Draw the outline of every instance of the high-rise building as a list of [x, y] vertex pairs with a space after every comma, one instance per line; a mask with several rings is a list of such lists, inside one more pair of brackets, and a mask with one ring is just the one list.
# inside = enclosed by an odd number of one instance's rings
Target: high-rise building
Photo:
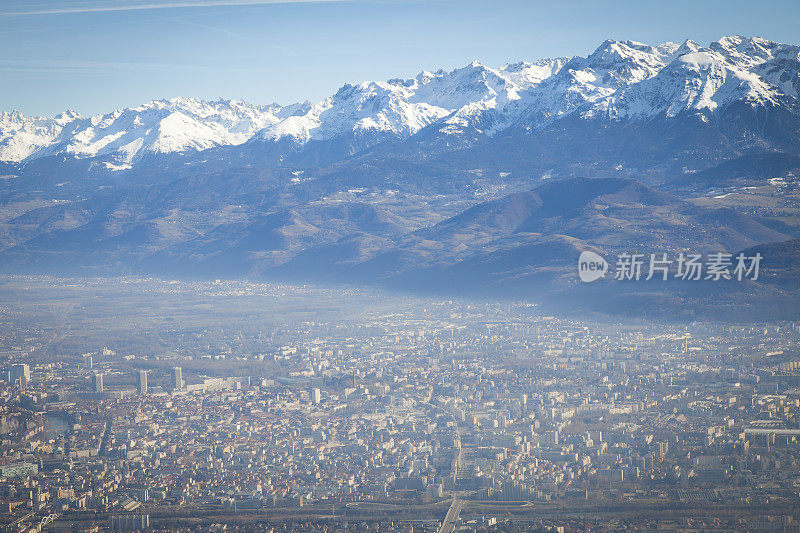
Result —
[[92, 374], [92, 383], [94, 392], [100, 393], [104, 391], [103, 374], [97, 373]]
[[86, 368], [91, 369], [93, 368], [93, 355], [89, 354], [84, 354], [83, 357], [83, 361]]
[[20, 388], [26, 388], [30, 380], [30, 368], [28, 364], [14, 364], [11, 367], [10, 378], [11, 384], [18, 384]]
[[139, 394], [146, 394], [148, 390], [147, 371], [143, 370], [140, 370], [138, 376], [138, 385], [137, 389]]
[[316, 404], [320, 404], [321, 402], [321, 392], [320, 388], [314, 388], [312, 389], [311, 398], [313, 403]]
[[177, 366], [172, 368], [172, 388], [175, 390], [181, 390], [184, 386], [182, 375], [182, 368]]

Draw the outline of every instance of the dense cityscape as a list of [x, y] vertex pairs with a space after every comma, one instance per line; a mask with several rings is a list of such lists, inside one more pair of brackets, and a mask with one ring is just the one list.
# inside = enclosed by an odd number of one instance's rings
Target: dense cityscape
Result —
[[[379, 306], [366, 304], [358, 314], [314, 312], [263, 328], [242, 318], [242, 329], [189, 328], [169, 317], [145, 327], [146, 336], [171, 323], [161, 343], [181, 342], [171, 350], [121, 349], [116, 343], [80, 334], [96, 322], [68, 317], [36, 322], [3, 307], [0, 469], [1, 526], [4, 531], [193, 530], [350, 531], [797, 531], [800, 518], [800, 324], [736, 324], [624, 322], [549, 317], [532, 305], [407, 299]], [[345, 305], [353, 299], [343, 292], [309, 293], [309, 289], [221, 282], [178, 286], [178, 292], [218, 302], [259, 293], [272, 294], [277, 301], [306, 297]], [[133, 294], [166, 291], [162, 281], [127, 282]], [[6, 286], [34, 284], [31, 280], [6, 279]]]

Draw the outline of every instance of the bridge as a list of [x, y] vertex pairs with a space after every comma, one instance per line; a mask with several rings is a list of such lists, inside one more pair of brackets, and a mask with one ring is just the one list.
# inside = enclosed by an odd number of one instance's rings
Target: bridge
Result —
[[451, 505], [447, 512], [444, 520], [437, 533], [453, 533], [455, 530], [457, 520], [464, 505], [465, 501], [454, 497]]

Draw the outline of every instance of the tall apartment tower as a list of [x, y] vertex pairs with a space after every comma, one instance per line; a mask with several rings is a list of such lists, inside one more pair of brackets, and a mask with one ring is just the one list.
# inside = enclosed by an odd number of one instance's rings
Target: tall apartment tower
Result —
[[311, 397], [313, 404], [320, 404], [321, 402], [321, 392], [320, 388], [318, 388], [314, 387], [311, 392]]
[[137, 389], [139, 394], [146, 394], [148, 389], [147, 374], [146, 370], [140, 370], [138, 377], [138, 385]]
[[20, 388], [26, 388], [30, 380], [30, 369], [29, 364], [13, 364], [11, 367], [10, 376], [10, 380], [12, 384], [19, 382]]
[[99, 393], [103, 392], [104, 390], [103, 378], [103, 374], [99, 373], [94, 373], [92, 376], [92, 384], [94, 392]]
[[172, 368], [172, 386], [173, 390], [179, 390], [183, 389], [184, 385], [182, 374], [182, 368], [177, 366]]

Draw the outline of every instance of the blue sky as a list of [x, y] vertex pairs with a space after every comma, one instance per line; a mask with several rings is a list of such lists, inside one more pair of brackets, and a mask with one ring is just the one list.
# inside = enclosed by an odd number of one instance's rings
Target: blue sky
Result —
[[493, 66], [524, 59], [587, 54], [606, 38], [631, 39], [653, 44], [691, 38], [704, 45], [726, 34], [758, 35], [784, 42], [800, 44], [800, 1], [757, 2], [685, 0], [653, 2], [521, 1], [429, 0], [293, 1], [267, 0], [1, 0], [0, 13], [0, 110], [18, 109], [28, 114], [52, 115], [67, 108], [89, 115], [164, 97], [241, 98], [255, 103], [317, 101], [347, 82], [412, 76], [422, 70], [453, 69], [476, 59]]

